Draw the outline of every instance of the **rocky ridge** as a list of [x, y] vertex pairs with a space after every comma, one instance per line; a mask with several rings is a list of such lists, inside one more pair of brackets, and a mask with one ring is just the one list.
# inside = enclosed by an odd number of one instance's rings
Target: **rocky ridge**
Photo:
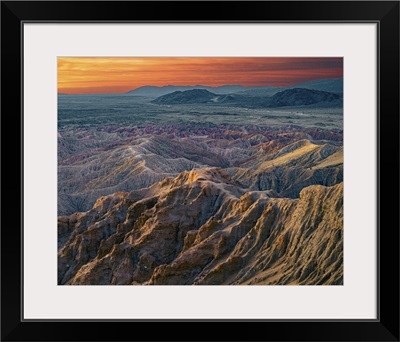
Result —
[[321, 107], [342, 107], [342, 95], [319, 90], [299, 88], [292, 88], [280, 91], [270, 96], [256, 95], [256, 93], [249, 96], [245, 93], [240, 94], [236, 93], [231, 94], [219, 95], [211, 92], [205, 89], [196, 89], [172, 92], [158, 97], [151, 102], [160, 105], [168, 105], [209, 104], [216, 105], [220, 104], [232, 106], [251, 108], [269, 108], [314, 106]]
[[195, 168], [212, 167], [220, 167], [226, 169], [227, 173], [244, 187], [253, 190], [274, 190], [284, 197], [298, 197], [300, 190], [305, 186], [316, 184], [331, 186], [343, 180], [342, 134], [340, 132], [312, 129], [285, 128], [272, 130], [244, 126], [240, 127], [199, 127], [190, 132], [187, 126], [183, 132], [176, 127], [153, 128], [146, 126], [141, 129], [128, 127], [117, 131], [96, 130], [87, 128], [72, 131], [64, 130], [59, 134], [58, 197], [58, 207], [59, 215], [68, 215], [78, 211], [88, 211], [99, 197], [122, 191], [130, 191], [145, 188], [167, 177], [175, 177], [181, 172]]
[[176, 178], [170, 177], [147, 188], [131, 192], [121, 192], [99, 198], [90, 211], [59, 217], [59, 256], [58, 283], [75, 285], [94, 284], [133, 285], [137, 284], [172, 285], [194, 284], [199, 285], [234, 284], [343, 284], [343, 183], [328, 187], [316, 185], [303, 188], [298, 199], [280, 198], [274, 190], [254, 191], [242, 187], [221, 168], [202, 168], [182, 172]]

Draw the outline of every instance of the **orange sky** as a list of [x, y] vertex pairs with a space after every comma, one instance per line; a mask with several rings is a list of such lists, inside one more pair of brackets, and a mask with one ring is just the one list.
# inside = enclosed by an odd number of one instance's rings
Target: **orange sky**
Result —
[[168, 57], [164, 58], [138, 58], [68, 57], [58, 57], [58, 92], [71, 94], [98, 93], [122, 93], [146, 85], [162, 86], [167, 85], [201, 85], [216, 86], [230, 84], [249, 86], [286, 86], [316, 79], [343, 77], [343, 58], [254, 58], [250, 57], [240, 58], [211, 57], [191, 58], [182, 57], [172, 58]]

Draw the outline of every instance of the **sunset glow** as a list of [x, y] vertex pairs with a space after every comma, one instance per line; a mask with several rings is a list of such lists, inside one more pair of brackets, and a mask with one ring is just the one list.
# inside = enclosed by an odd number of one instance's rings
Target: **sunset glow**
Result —
[[112, 93], [122, 93], [146, 85], [160, 86], [171, 85], [194, 85], [217, 86], [223, 85], [262, 86], [287, 86], [317, 79], [336, 78], [343, 76], [343, 58], [252, 58], [248, 57], [242, 58], [213, 57], [191, 58], [184, 57], [168, 58], [132, 58], [76, 57], [59, 57], [58, 62], [58, 92], [69, 94]]

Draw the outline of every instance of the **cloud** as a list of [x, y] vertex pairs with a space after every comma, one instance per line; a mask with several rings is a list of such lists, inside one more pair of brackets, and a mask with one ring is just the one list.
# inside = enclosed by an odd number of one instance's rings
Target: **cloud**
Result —
[[335, 78], [343, 76], [343, 59], [335, 57], [331, 58], [321, 57], [272, 57], [268, 58], [258, 57], [192, 57], [139, 58], [70, 57], [58, 59], [58, 92], [75, 93], [124, 92], [145, 85], [156, 85], [161, 86], [170, 84], [181, 85], [191, 85], [200, 84], [214, 86], [226, 84], [240, 84], [244, 86], [285, 86], [320, 78]]

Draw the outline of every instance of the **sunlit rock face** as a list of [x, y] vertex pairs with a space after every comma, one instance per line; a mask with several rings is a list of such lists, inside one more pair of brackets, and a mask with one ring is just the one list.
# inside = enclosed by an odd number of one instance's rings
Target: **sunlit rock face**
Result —
[[127, 193], [118, 193], [98, 199], [93, 208], [87, 212], [59, 218], [59, 239], [65, 241], [59, 248], [59, 284], [136, 284], [179, 285], [190, 284], [205, 285], [228, 284], [341, 284], [343, 280], [342, 247], [343, 231], [343, 218], [342, 183], [330, 187], [320, 186], [310, 186], [303, 189], [298, 199], [278, 198], [275, 191], [248, 191], [242, 188], [221, 168], [203, 168], [183, 172], [175, 178], [169, 178], [146, 189]]

